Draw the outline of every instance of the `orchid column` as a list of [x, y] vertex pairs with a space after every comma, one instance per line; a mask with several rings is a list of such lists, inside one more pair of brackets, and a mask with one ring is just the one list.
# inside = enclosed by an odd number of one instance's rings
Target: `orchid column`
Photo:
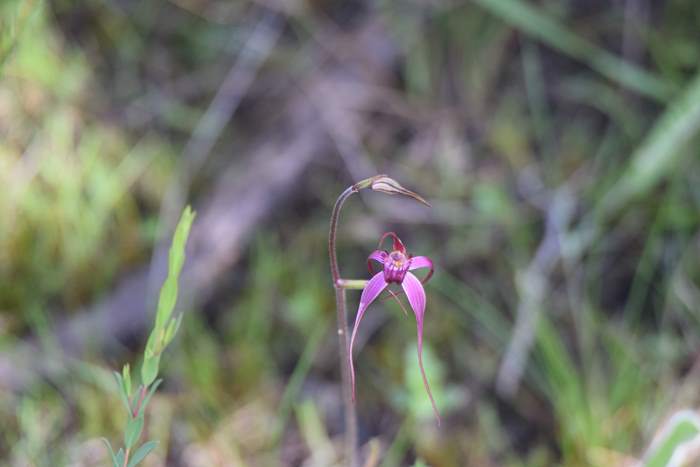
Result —
[[328, 244], [331, 272], [336, 297], [337, 317], [337, 328], [341, 369], [341, 378], [344, 407], [345, 424], [346, 464], [352, 467], [357, 467], [357, 432], [356, 415], [353, 400], [353, 389], [349, 353], [349, 339], [347, 330], [346, 289], [362, 289], [367, 285], [367, 281], [361, 280], [348, 280], [341, 278], [337, 261], [336, 246], [337, 225], [340, 211], [345, 201], [353, 194], [367, 188], [377, 191], [393, 195], [397, 194], [409, 197], [428, 206], [430, 205], [419, 195], [403, 187], [393, 179], [385, 175], [377, 175], [361, 181], [347, 188], [338, 198], [333, 209], [330, 222], [329, 240]]

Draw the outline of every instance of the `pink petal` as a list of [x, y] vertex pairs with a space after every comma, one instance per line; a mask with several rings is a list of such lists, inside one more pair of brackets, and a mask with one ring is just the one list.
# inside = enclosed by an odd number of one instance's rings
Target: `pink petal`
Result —
[[383, 265], [388, 255], [385, 251], [379, 250], [374, 250], [369, 256], [367, 261], [369, 272], [373, 274], [374, 272], [370, 261], [373, 260], [378, 262], [382, 264]]
[[417, 256], [411, 258], [410, 263], [409, 270], [413, 270], [423, 268], [430, 268], [430, 270], [426, 276], [421, 282], [424, 284], [430, 279], [433, 273], [434, 269], [433, 264], [431, 259], [425, 256]]
[[419, 365], [424, 385], [439, 424], [440, 424], [440, 417], [434, 399], [432, 395], [424, 369], [422, 359], [422, 340], [424, 316], [426, 301], [426, 297], [424, 289], [420, 281], [412, 273], [408, 272], [405, 277], [402, 286], [415, 315], [417, 323], [417, 345]]
[[355, 377], [353, 359], [353, 346], [359, 324], [367, 308], [388, 285], [384, 278], [384, 272], [379, 272], [370, 279], [362, 292], [358, 309], [351, 337], [349, 348], [349, 355], [348, 355], [351, 373], [352, 392], [353, 402], [355, 399]]

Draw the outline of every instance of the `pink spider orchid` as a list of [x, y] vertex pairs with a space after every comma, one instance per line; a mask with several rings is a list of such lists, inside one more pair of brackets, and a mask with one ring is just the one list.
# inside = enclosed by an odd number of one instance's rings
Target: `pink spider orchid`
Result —
[[[397, 235], [393, 232], [387, 232], [380, 238], [379, 248], [387, 237], [391, 237], [393, 241], [393, 250], [389, 252], [378, 249], [371, 253], [368, 258], [368, 266], [370, 273], [374, 274], [368, 282], [362, 292], [350, 342], [349, 351], [353, 401], [355, 400], [355, 377], [352, 352], [354, 342], [359, 324], [369, 305], [392, 283], [400, 284], [416, 317], [417, 327], [417, 341], [418, 361], [424, 385], [439, 424], [440, 417], [427, 380], [422, 361], [422, 341], [424, 316], [426, 301], [426, 295], [422, 284], [426, 283], [432, 275], [434, 270], [432, 261], [426, 256], [412, 256], [408, 254], [404, 245]], [[430, 268], [428, 273], [422, 281], [409, 271], [421, 268]], [[371, 260], [381, 263], [384, 270], [375, 274], [372, 267]], [[399, 300], [393, 291], [389, 290], [390, 294]]]

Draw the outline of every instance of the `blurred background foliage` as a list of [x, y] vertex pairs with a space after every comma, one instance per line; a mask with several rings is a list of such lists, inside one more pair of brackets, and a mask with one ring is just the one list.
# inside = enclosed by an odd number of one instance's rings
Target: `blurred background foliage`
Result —
[[[697, 133], [700, 123], [700, 7], [695, 0], [651, 0], [293, 1], [246, 1], [8, 0], [0, 5], [0, 459], [11, 466], [104, 465], [107, 457], [99, 436], [116, 437], [123, 422], [110, 373], [141, 352], [152, 315], [106, 306], [113, 337], [94, 325], [99, 306], [118, 294], [148, 303], [163, 277], [155, 266], [160, 241], [169, 237], [173, 211], [187, 199], [201, 214], [195, 222], [189, 293], [182, 330], [163, 362], [165, 383], [151, 404], [148, 437], [162, 442], [145, 465], [336, 465], [342, 452], [342, 419], [326, 240], [329, 214], [336, 195], [355, 180], [385, 172], [432, 201], [431, 211], [372, 193], [350, 201], [341, 220], [339, 262], [346, 277], [365, 278], [364, 260], [383, 231], [396, 230], [413, 253], [431, 256], [438, 268], [428, 287], [425, 363], [445, 422], [435, 427], [415, 360], [415, 321], [390, 300], [378, 302], [366, 316], [357, 342], [358, 408], [363, 457], [372, 465], [491, 466], [630, 466], [642, 458], [659, 427], [676, 409], [698, 407], [700, 390], [700, 164]], [[205, 254], [219, 244], [228, 244], [225, 254]], [[129, 281], [152, 285], [129, 289]], [[360, 294], [350, 293], [352, 311]]]

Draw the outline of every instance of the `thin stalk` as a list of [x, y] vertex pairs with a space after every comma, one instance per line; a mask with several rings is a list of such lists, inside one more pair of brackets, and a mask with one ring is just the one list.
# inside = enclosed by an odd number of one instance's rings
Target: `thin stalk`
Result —
[[145, 385], [141, 385], [140, 387], [138, 400], [133, 409], [132, 414], [133, 418], [137, 417], [141, 409], [144, 400], [147, 393], [147, 389]]
[[345, 290], [340, 283], [341, 279], [337, 260], [336, 247], [337, 225], [340, 211], [346, 199], [359, 190], [353, 185], [345, 190], [338, 198], [335, 204], [331, 215], [328, 245], [331, 271], [336, 298], [337, 328], [341, 375], [342, 392], [344, 412], [345, 430], [345, 455], [347, 466], [357, 467], [357, 427], [356, 414], [352, 396], [350, 371], [348, 354], [349, 342], [347, 327], [346, 295]]

